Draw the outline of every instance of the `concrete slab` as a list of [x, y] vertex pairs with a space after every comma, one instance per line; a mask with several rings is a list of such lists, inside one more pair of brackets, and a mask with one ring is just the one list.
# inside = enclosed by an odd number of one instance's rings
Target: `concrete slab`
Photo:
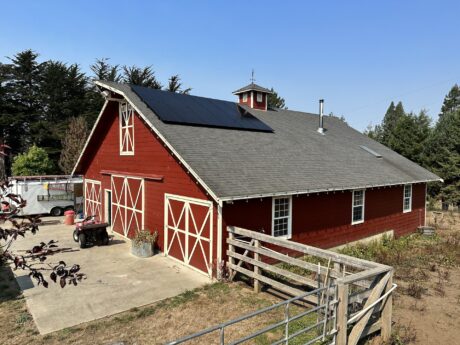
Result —
[[40, 333], [44, 334], [121, 312], [177, 295], [187, 290], [197, 288], [211, 281], [208, 277], [159, 254], [145, 259], [135, 257], [130, 254], [130, 242], [118, 236], [107, 246], [97, 246], [80, 250], [77, 243], [73, 241], [72, 236], [73, 227], [60, 224], [49, 224], [54, 218], [43, 218], [48, 223], [40, 227], [40, 231], [35, 235], [30, 235], [23, 239], [19, 239], [14, 246], [13, 250], [26, 250], [41, 242], [46, 242], [52, 239], [58, 241], [60, 247], [71, 247], [79, 250], [69, 253], [62, 253], [49, 257], [49, 261], [53, 263], [63, 259], [68, 265], [76, 263], [81, 266], [81, 271], [87, 274], [87, 278], [78, 287], [68, 286], [62, 289], [56, 284], [51, 283], [49, 288], [35, 287], [36, 283], [29, 278], [24, 271], [18, 270], [14, 272], [17, 280], [25, 296], [28, 308], [34, 319]]

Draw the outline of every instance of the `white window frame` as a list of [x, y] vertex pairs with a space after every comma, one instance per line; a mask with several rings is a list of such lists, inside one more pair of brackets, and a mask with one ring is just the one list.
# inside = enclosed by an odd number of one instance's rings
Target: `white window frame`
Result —
[[[365, 194], [366, 190], [364, 189], [358, 189], [352, 191], [352, 198], [351, 219], [352, 223], [350, 224], [354, 225], [363, 223], [365, 219]], [[363, 193], [363, 198], [362, 205], [354, 205], [355, 197], [355, 192], [359, 192], [362, 191]], [[362, 218], [359, 220], [354, 221], [354, 211], [355, 207], [362, 207]]]
[[263, 102], [263, 96], [261, 92], [257, 92], [257, 102], [259, 103]]
[[[120, 155], [134, 155], [134, 109], [129, 102], [119, 102], [119, 140], [120, 144], [119, 149]], [[125, 141], [129, 141], [131, 145], [131, 150], [125, 150], [123, 145]], [[125, 125], [123, 125], [123, 116], [125, 119]]]
[[[403, 190], [403, 213], [407, 213], [412, 211], [412, 192], [413, 192], [412, 188], [412, 184], [405, 184]], [[406, 203], [406, 199], [409, 199], [409, 208], [406, 209], [405, 205]], [[407, 198], [406, 195], [406, 188], [409, 188], [410, 192], [410, 194]]]
[[248, 94], [247, 92], [244, 92], [242, 96], [242, 100], [243, 102], [247, 102]]
[[[292, 196], [284, 196], [280, 197], [273, 197], [272, 200], [272, 229], [271, 233], [273, 237], [279, 238], [290, 239], [292, 236]], [[277, 199], [288, 199], [289, 210], [288, 219], [288, 230], [286, 235], [279, 236], [275, 236], [274, 230], [275, 226], [275, 219], [287, 218], [285, 217], [281, 217], [275, 218], [275, 200], [279, 200]]]

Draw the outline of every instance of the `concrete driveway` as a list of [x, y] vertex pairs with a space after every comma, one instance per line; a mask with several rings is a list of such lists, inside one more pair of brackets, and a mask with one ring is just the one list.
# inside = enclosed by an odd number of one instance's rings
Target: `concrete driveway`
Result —
[[[51, 286], [47, 289], [40, 287], [34, 287], [35, 283], [26, 275], [26, 271], [18, 270], [14, 272], [17, 280], [26, 298], [28, 308], [34, 319], [40, 333], [44, 334], [121, 312], [177, 295], [187, 290], [196, 288], [210, 282], [209, 278], [159, 254], [147, 259], [136, 258], [130, 254], [130, 242], [117, 235], [108, 246], [97, 246], [69, 253], [62, 253], [48, 257], [48, 261], [55, 263], [62, 259], [69, 265], [76, 263], [80, 265], [83, 273], [87, 274], [87, 278], [78, 287], [66, 286], [62, 289], [48, 278]], [[77, 249], [78, 245], [72, 238], [73, 227], [60, 224], [62, 218], [48, 218], [43, 218], [46, 224], [41, 226], [39, 231], [35, 236], [30, 234], [23, 239], [19, 239], [14, 246], [13, 250], [26, 250], [41, 242], [47, 242], [52, 239], [59, 241], [59, 247], [71, 247]]]

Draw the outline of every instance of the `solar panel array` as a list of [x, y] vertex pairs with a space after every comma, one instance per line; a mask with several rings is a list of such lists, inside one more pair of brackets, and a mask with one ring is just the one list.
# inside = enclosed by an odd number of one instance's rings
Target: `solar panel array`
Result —
[[257, 118], [250, 114], [237, 104], [233, 102], [219, 100], [164, 91], [135, 85], [131, 85], [131, 88], [141, 99], [163, 122], [168, 123], [235, 129], [268, 132], [273, 132], [273, 129]]

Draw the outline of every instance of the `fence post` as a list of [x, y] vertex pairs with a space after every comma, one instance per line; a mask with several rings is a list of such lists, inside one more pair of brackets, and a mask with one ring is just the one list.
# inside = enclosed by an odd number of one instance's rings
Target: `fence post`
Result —
[[[233, 278], [236, 272], [230, 267], [229, 270], [229, 274], [230, 280], [233, 280]], [[228, 234], [228, 238], [232, 240], [236, 239], [234, 233], [230, 231]], [[236, 252], [235, 251], [235, 246], [231, 244], [229, 244], [229, 251], [232, 253]], [[232, 256], [228, 256], [229, 263], [233, 265], [234, 263], [234, 259]]]
[[[261, 290], [260, 286], [260, 282], [255, 276], [254, 281], [254, 292], [259, 293]], [[261, 274], [261, 270], [259, 266], [254, 265], [254, 273], [256, 276]], [[260, 254], [256, 252], [254, 252], [254, 260], [259, 261], [260, 261]], [[260, 242], [259, 240], [255, 240], [254, 243], [254, 247], [256, 248], [260, 248]]]
[[[387, 296], [381, 315], [381, 333], [382, 341], [386, 342], [390, 339], [391, 335], [392, 321], [392, 292]], [[392, 288], [393, 282], [393, 270], [392, 270], [385, 289], [384, 292], [385, 293]]]
[[348, 285], [338, 282], [338, 296], [337, 315], [336, 313], [337, 321], [337, 340], [336, 345], [346, 345], [348, 336], [347, 337], [348, 305], [348, 297], [349, 289]]

